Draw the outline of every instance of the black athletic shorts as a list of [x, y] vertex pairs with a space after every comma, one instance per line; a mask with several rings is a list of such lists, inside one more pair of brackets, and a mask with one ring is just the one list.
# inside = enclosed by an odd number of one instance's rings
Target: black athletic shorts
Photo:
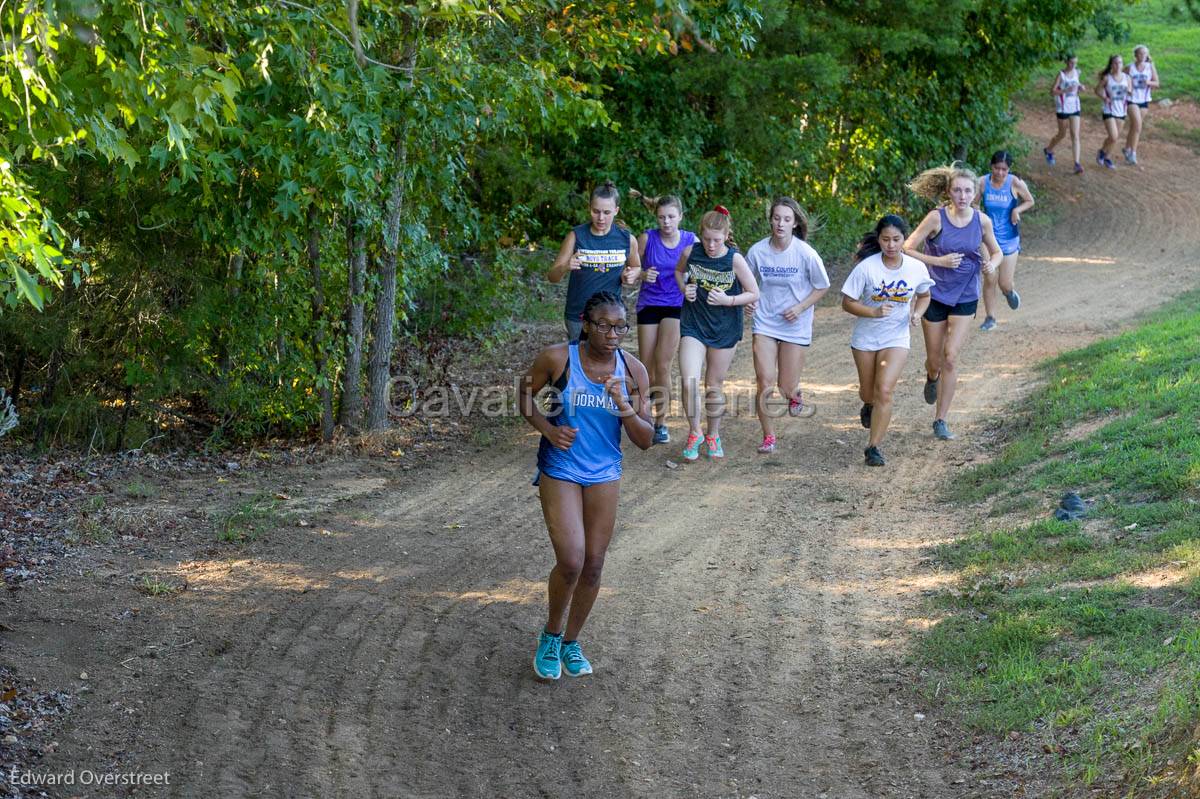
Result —
[[636, 316], [637, 325], [656, 325], [665, 319], [680, 319], [681, 313], [681, 307], [671, 306], [656, 306], [648, 305], [638, 310]]
[[1119, 120], [1123, 120], [1127, 117], [1124, 115], [1117, 115], [1106, 113], [1102, 113], [1102, 120], [1115, 119]]
[[1131, 103], [1142, 109], [1148, 109], [1149, 101], [1145, 102]]
[[1069, 112], [1065, 113], [1061, 112], [1056, 112], [1056, 117], [1059, 119], [1067, 119], [1071, 117], [1076, 117], [1080, 116], [1080, 111], [1073, 112]]
[[979, 300], [964, 302], [951, 306], [932, 299], [926, 311], [923, 318], [932, 323], [945, 322], [949, 316], [966, 316], [975, 317]]

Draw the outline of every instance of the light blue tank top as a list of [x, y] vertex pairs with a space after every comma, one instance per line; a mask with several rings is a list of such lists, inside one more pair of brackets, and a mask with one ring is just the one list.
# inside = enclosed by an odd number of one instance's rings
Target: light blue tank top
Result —
[[[622, 474], [621, 433], [622, 427], [616, 406], [603, 385], [589, 380], [579, 359], [579, 343], [570, 343], [566, 385], [561, 389], [562, 397], [561, 410], [549, 420], [557, 426], [565, 424], [577, 428], [577, 433], [570, 449], [562, 450], [554, 446], [544, 437], [540, 440], [538, 455], [538, 471], [552, 478], [584, 485], [589, 485], [617, 480]], [[624, 357], [618, 350], [613, 375], [624, 382], [626, 373]]]
[[1017, 205], [1015, 194], [1012, 190], [1013, 176], [1010, 172], [999, 189], [993, 187], [990, 176], [984, 178], [983, 208], [993, 222], [993, 232], [1004, 253], [1009, 255], [1014, 250], [1008, 245], [1019, 244], [1019, 226], [1014, 226], [1011, 221], [1011, 209]]

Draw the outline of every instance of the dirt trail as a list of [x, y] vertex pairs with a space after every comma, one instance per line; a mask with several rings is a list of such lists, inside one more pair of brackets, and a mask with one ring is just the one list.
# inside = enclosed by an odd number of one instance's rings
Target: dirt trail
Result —
[[[1055, 222], [1029, 233], [1017, 277], [1023, 308], [1002, 312], [996, 332], [972, 334], [962, 360], [964, 375], [950, 423], [960, 440], [939, 444], [930, 436], [931, 409], [920, 400], [922, 352], [919, 333], [901, 385], [884, 471], [863, 468], [854, 370], [847, 347], [851, 319], [836, 308], [820, 308], [804, 386], [821, 410], [811, 420], [784, 420], [776, 456], [756, 456], [759, 428], [749, 416], [725, 423], [727, 462], [666, 468], [678, 444], [641, 453], [628, 446], [618, 530], [605, 571], [605, 587], [584, 635], [595, 676], [539, 685], [529, 668], [535, 634], [544, 619], [544, 580], [552, 562], [531, 476], [536, 439], [526, 429], [471, 458], [412, 472], [358, 474], [353, 463], [314, 477], [280, 475], [280, 485], [303, 481], [309, 495], [340, 491], [309, 527], [280, 529], [238, 561], [222, 556], [163, 563], [189, 580], [189, 590], [171, 601], [133, 600], [129, 588], [88, 569], [24, 600], [23, 618], [7, 641], [35, 673], [66, 679], [88, 669], [93, 690], [43, 771], [107, 767], [171, 773], [171, 797], [748, 797], [1008, 797], [1024, 791], [1000, 756], [975, 769], [959, 732], [918, 702], [901, 655], [911, 633], [922, 627], [920, 596], [944, 579], [919, 563], [923, 546], [963, 532], [974, 520], [928, 501], [962, 464], [983, 457], [987, 419], [1033, 384], [1031, 365], [1053, 353], [1100, 337], [1194, 283], [1200, 245], [1200, 166], [1192, 152], [1151, 138], [1143, 144], [1142, 166], [1071, 176], [1068, 168], [1019, 165], [1057, 205]], [[753, 380], [747, 341], [734, 366], [732, 388], [748, 392]], [[1052, 119], [1026, 122], [1026, 132], [1045, 142]], [[1083, 125], [1091, 147], [1103, 136], [1090, 118]], [[132, 602], [143, 608], [132, 622], [120, 615]]]

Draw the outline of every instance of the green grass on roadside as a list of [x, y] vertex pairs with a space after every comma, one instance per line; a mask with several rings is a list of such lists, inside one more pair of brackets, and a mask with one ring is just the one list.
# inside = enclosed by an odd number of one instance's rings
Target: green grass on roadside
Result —
[[[1033, 521], [970, 534], [935, 550], [940, 564], [959, 573], [959, 584], [934, 600], [946, 618], [919, 642], [917, 656], [931, 675], [929, 692], [959, 709], [970, 724], [992, 732], [1023, 731], [1035, 736], [1050, 763], [1061, 763], [1074, 779], [1121, 788], [1136, 796], [1170, 795], [1185, 777], [1183, 769], [1200, 767], [1200, 528], [1200, 315], [1195, 309], [1200, 293], [1195, 291], [1149, 317], [1140, 328], [1056, 358], [1045, 366], [1046, 385], [1009, 417], [1004, 433], [1009, 442], [994, 460], [957, 477], [950, 496], [960, 502], [982, 502]], [[1060, 522], [1047, 517], [1060, 496], [1069, 489], [1094, 502], [1085, 521]]]
[[[1119, 53], [1130, 63], [1134, 46], [1145, 43], [1150, 49], [1152, 59], [1158, 69], [1162, 86], [1154, 92], [1155, 98], [1175, 100], [1186, 97], [1200, 103], [1200, 22], [1190, 16], [1184, 3], [1179, 0], [1143, 0], [1121, 4], [1115, 11], [1115, 20], [1128, 26], [1129, 40], [1118, 44], [1110, 40], [1101, 41], [1094, 35], [1088, 36], [1076, 49], [1081, 74], [1088, 85], [1094, 87], [1096, 74], [1103, 68], [1111, 54]], [[1051, 54], [1043, 74], [1032, 79], [1022, 94], [1023, 99], [1050, 104], [1048, 92], [1060, 63], [1057, 54]], [[1099, 101], [1090, 91], [1084, 95], [1085, 111], [1089, 110], [1088, 101], [1098, 113]]]
[[255, 540], [263, 534], [271, 531], [287, 521], [287, 517], [278, 512], [279, 502], [269, 495], [260, 493], [217, 514], [213, 520], [214, 529], [218, 540], [223, 543], [240, 544]]

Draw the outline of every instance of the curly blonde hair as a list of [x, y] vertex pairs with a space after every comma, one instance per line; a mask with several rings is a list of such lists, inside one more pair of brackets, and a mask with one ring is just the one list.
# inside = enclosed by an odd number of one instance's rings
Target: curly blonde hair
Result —
[[952, 164], [927, 169], [914, 178], [908, 185], [908, 189], [918, 196], [932, 202], [943, 202], [949, 200], [949, 191], [953, 181], [961, 178], [969, 180], [974, 187], [979, 181], [977, 174], [956, 160]]

